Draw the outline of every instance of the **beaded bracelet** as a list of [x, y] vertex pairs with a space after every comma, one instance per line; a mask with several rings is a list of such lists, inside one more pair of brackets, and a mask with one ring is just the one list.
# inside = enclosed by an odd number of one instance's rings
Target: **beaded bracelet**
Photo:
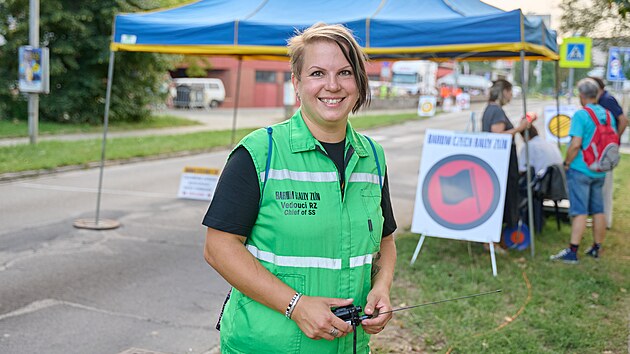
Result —
[[286, 317], [290, 319], [295, 306], [301, 297], [303, 295], [297, 291], [292, 298], [286, 309], [285, 314]]

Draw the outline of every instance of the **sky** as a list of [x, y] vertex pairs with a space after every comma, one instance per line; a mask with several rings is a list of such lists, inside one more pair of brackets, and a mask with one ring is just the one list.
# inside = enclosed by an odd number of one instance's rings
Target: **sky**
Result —
[[558, 30], [560, 23], [560, 19], [561, 11], [559, 5], [562, 0], [482, 0], [483, 2], [506, 11], [514, 10], [520, 8], [524, 14], [532, 13], [541, 15], [548, 14], [552, 14], [551, 25], [551, 29]]

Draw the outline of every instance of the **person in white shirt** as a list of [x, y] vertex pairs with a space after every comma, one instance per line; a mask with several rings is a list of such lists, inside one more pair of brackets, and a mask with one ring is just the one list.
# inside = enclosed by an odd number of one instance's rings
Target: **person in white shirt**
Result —
[[[538, 133], [537, 129], [533, 125], [528, 128], [529, 132], [529, 158], [530, 164], [534, 169], [534, 173], [537, 174], [546, 170], [550, 166], [556, 164], [562, 165], [563, 161], [560, 151], [556, 145], [543, 139]], [[523, 146], [520, 151], [518, 158], [519, 172], [524, 173], [527, 169], [526, 164], [527, 162], [525, 146]], [[524, 136], [524, 131], [520, 133]]]

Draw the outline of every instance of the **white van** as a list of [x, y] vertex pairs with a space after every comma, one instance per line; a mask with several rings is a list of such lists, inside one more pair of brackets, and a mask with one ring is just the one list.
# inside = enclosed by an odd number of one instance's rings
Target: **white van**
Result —
[[172, 80], [176, 86], [176, 95], [173, 99], [174, 107], [197, 108], [217, 108], [225, 99], [225, 90], [223, 82], [219, 79], [213, 78], [176, 78]]

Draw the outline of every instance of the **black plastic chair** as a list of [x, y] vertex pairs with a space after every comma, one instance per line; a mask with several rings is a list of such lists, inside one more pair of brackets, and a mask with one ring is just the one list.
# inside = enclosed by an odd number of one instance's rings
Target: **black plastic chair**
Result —
[[[564, 200], [568, 199], [566, 178], [563, 166], [558, 164], [549, 166], [544, 172], [536, 173], [531, 169], [532, 182], [531, 180], [534, 215], [534, 221], [535, 229], [538, 233], [542, 231], [543, 217], [543, 200], [549, 200], [554, 203], [554, 209], [558, 231], [560, 230], [562, 218], [560, 214], [559, 203]], [[525, 174], [519, 179], [520, 191], [522, 199], [519, 205], [522, 219], [528, 221], [526, 178]]]

